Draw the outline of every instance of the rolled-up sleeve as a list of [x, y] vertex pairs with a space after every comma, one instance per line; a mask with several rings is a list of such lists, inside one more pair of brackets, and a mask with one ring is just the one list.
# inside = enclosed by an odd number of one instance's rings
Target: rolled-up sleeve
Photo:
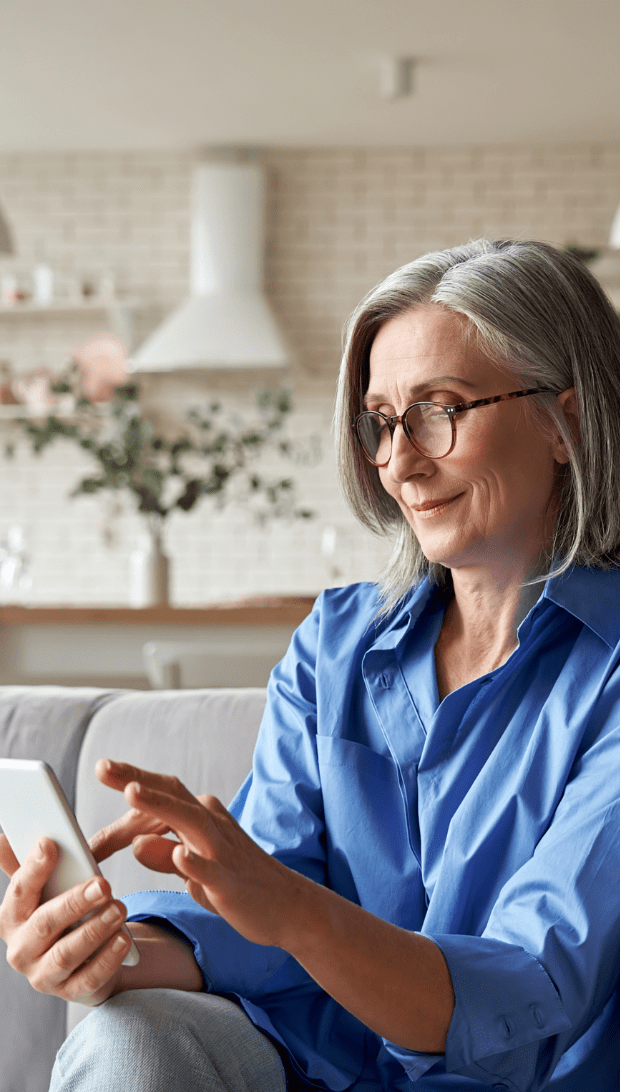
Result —
[[[620, 803], [612, 798], [617, 794], [616, 772], [619, 766], [620, 730], [605, 731], [579, 759], [551, 823], [532, 856], [502, 888], [482, 936], [425, 933], [439, 946], [446, 960], [454, 986], [455, 1006], [447, 1040], [444, 1062], [446, 1071], [473, 1078], [489, 1086], [531, 1092], [544, 1086], [563, 1055], [585, 1035], [591, 1052], [598, 1019], [605, 1023], [604, 1011], [617, 988], [620, 967]], [[434, 1058], [385, 1043], [414, 1081], [433, 1063]]]
[[[195, 958], [201, 971], [207, 992], [228, 991], [252, 998], [264, 992], [273, 976], [288, 962], [291, 969], [291, 985], [295, 983], [294, 968], [299, 967], [290, 956], [280, 948], [260, 945], [247, 940], [222, 918], [205, 910], [185, 893], [173, 891], [148, 891], [126, 896], [123, 900], [127, 909], [127, 921], [166, 921], [185, 936], [193, 946]], [[304, 981], [307, 976], [299, 969], [299, 978]]]
[[[444, 1062], [445, 1069], [477, 1080], [492, 1087], [506, 1087], [521, 1092], [536, 1086], [542, 1068], [547, 1069], [548, 1055], [546, 1040], [570, 1029], [571, 1022], [564, 1009], [555, 986], [538, 960], [522, 948], [487, 938], [463, 936], [439, 935], [431, 938], [443, 952], [451, 974], [455, 997], [455, 1008], [448, 1035]], [[435, 1057], [404, 1049], [392, 1043], [385, 1042], [389, 1051], [403, 1066], [411, 1080], [415, 1081], [435, 1063]]]

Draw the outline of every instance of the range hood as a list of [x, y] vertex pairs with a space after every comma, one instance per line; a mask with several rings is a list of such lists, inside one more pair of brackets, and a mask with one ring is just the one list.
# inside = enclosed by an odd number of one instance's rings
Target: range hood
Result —
[[129, 368], [135, 372], [163, 372], [185, 369], [286, 367], [290, 362], [290, 356], [263, 293], [264, 214], [264, 172], [259, 165], [247, 163], [207, 163], [196, 168], [193, 181], [191, 234], [191, 297], [169, 316], [132, 355]]

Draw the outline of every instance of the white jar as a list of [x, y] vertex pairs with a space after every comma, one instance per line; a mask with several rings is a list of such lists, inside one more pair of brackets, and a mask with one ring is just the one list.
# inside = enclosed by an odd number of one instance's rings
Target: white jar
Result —
[[160, 532], [150, 533], [146, 532], [141, 538], [138, 547], [130, 554], [130, 569], [129, 602], [132, 607], [139, 608], [169, 604], [169, 559], [163, 552]]

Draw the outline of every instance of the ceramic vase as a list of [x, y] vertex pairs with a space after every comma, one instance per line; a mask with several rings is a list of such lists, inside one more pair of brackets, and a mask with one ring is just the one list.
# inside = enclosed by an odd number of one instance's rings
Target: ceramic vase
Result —
[[141, 538], [138, 547], [130, 554], [130, 576], [129, 601], [131, 606], [137, 608], [169, 604], [169, 560], [164, 551], [162, 541], [162, 528], [161, 521], [151, 521]]

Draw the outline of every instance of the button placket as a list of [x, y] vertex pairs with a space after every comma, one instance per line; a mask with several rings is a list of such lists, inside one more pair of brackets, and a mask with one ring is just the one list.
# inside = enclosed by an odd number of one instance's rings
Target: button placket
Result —
[[423, 728], [409, 694], [393, 650], [369, 650], [364, 657], [362, 668], [366, 687], [391, 754], [397, 767], [401, 794], [403, 801], [408, 840], [411, 849], [419, 863], [421, 851], [418, 821], [417, 781], [417, 767], [425, 737]]

